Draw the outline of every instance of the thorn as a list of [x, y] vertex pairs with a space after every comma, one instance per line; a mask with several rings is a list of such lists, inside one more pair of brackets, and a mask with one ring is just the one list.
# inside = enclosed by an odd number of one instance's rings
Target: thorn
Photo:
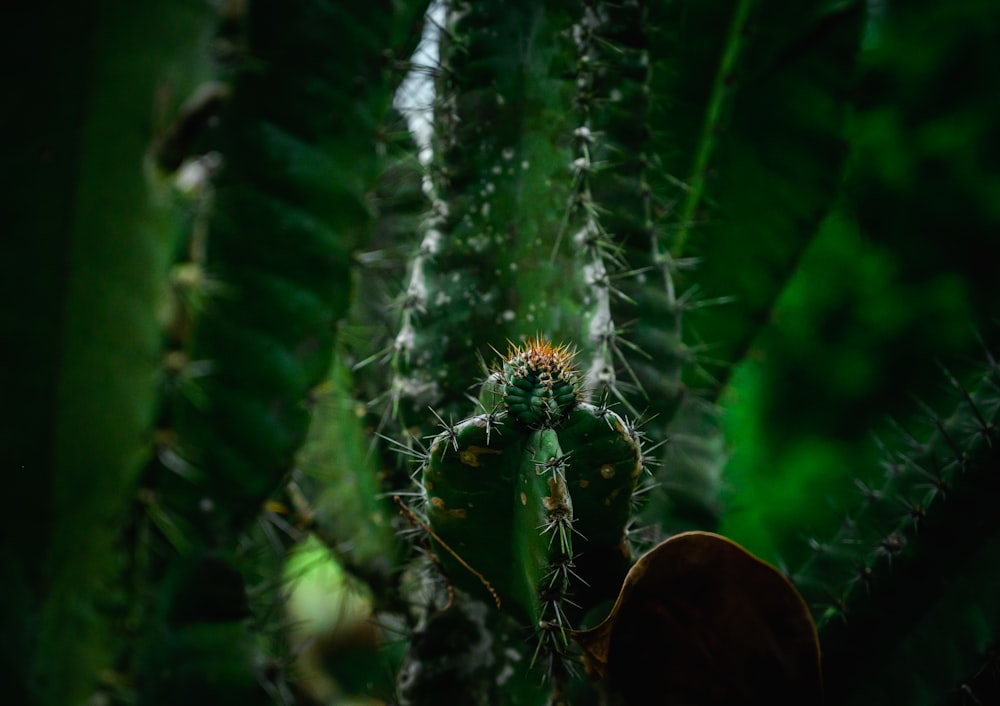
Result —
[[572, 450], [560, 456], [551, 458], [544, 461], [532, 461], [540, 469], [535, 471], [537, 475], [542, 475], [548, 471], [552, 471], [553, 480], [560, 480], [565, 481], [565, 471], [569, 466], [569, 459], [572, 454]]
[[402, 455], [410, 457], [425, 464], [430, 458], [430, 452], [415, 435], [408, 435], [408, 440], [416, 445], [417, 449], [402, 443], [393, 438], [380, 433], [375, 431], [375, 436], [390, 444], [396, 452]]
[[424, 438], [436, 438], [443, 435], [448, 439], [456, 452], [458, 452], [458, 444], [456, 427], [451, 424], [445, 422], [441, 416], [432, 408], [428, 406], [428, 409], [438, 421], [439, 424], [444, 430], [442, 434], [428, 436]]
[[869, 502], [876, 502], [882, 500], [884, 496], [883, 492], [879, 490], [870, 487], [861, 480], [862, 479], [854, 479], [854, 483], [859, 489], [864, 499]]
[[905, 547], [907, 543], [905, 536], [901, 532], [895, 531], [880, 541], [876, 553], [877, 556], [885, 556], [891, 565], [892, 557], [899, 554]]

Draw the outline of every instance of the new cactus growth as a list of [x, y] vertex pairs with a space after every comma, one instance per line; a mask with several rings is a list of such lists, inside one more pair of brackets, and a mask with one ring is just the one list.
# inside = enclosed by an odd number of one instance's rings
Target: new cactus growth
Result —
[[576, 405], [580, 392], [580, 376], [573, 366], [573, 354], [564, 346], [555, 347], [539, 337], [522, 348], [513, 349], [503, 358], [502, 367], [494, 380], [490, 380], [485, 384], [500, 386], [502, 393], [502, 406], [518, 425], [532, 429], [552, 429], [560, 426], [563, 419]]

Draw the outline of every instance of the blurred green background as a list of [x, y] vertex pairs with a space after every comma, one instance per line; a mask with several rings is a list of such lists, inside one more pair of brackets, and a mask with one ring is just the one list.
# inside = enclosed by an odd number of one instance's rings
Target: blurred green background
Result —
[[769, 561], [797, 566], [808, 553], [807, 537], [829, 538], [860, 491], [851, 479], [869, 480], [878, 470], [879, 452], [872, 435], [894, 440], [893, 419], [918, 436], [928, 428], [920, 403], [947, 415], [953, 399], [938, 364], [960, 374], [986, 362], [981, 340], [994, 347], [998, 339], [1000, 187], [1000, 5], [994, 2], [872, 4], [854, 106], [849, 122], [850, 160], [839, 202], [823, 224], [723, 398], [725, 428], [732, 454], [726, 469], [726, 507], [721, 530]]

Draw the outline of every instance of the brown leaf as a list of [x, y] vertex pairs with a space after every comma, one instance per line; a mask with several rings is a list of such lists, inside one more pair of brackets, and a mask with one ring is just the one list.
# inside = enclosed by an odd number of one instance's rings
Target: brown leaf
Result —
[[810, 612], [796, 589], [780, 572], [726, 538], [708, 532], [690, 532], [671, 537], [642, 556], [629, 571], [613, 610], [600, 626], [573, 634], [584, 651], [586, 668], [595, 678], [603, 678], [614, 703], [627, 705], [773, 703], [819, 704], [823, 696], [818, 639]]

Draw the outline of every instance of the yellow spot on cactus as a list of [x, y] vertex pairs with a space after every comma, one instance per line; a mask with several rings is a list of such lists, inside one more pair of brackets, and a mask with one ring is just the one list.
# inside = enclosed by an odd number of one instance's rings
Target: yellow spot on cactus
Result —
[[425, 489], [429, 490], [433, 490], [434, 489], [434, 485], [433, 481], [429, 480], [425, 480], [424, 483]]
[[522, 506], [526, 506], [527, 502], [527, 497], [526, 493], [522, 491], [521, 493], [520, 491], [520, 501], [522, 505]]
[[568, 497], [568, 490], [565, 483], [562, 479], [556, 479], [550, 478], [548, 482], [550, 496], [542, 498], [544, 507], [550, 512], [558, 510], [569, 510]]
[[615, 499], [620, 492], [620, 488], [616, 489], [605, 498], [603, 502], [604, 506], [609, 506]]
[[500, 455], [502, 451], [486, 447], [470, 446], [459, 452], [459, 459], [463, 464], [478, 468], [480, 464], [479, 456], [482, 454], [493, 454]]
[[430, 498], [431, 505], [437, 510], [451, 517], [459, 519], [465, 519], [467, 516], [467, 510], [463, 508], [448, 509], [446, 503], [441, 497], [435, 496]]
[[583, 479], [581, 479], [577, 485], [581, 488], [586, 488], [590, 485], [589, 480]]
[[615, 473], [615, 468], [610, 464], [604, 464], [600, 469], [601, 476], [605, 479], [610, 479], [614, 477]]

